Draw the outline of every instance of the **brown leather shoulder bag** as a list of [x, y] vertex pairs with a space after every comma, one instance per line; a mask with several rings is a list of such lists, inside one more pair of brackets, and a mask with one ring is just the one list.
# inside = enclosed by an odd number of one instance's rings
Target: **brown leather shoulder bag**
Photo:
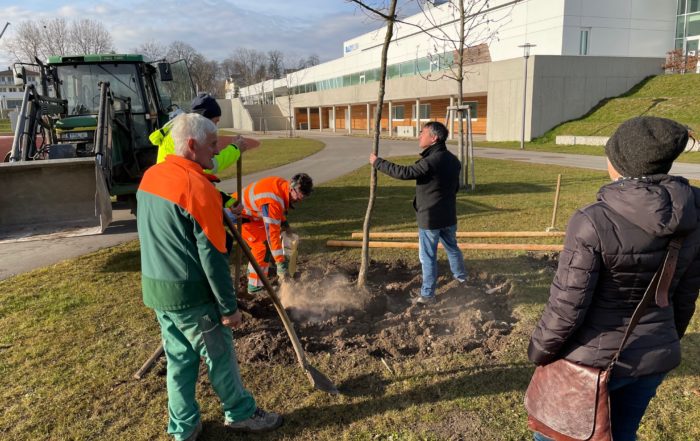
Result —
[[642, 299], [635, 310], [619, 347], [606, 369], [585, 366], [561, 359], [547, 365], [536, 368], [525, 395], [525, 404], [528, 414], [528, 427], [556, 441], [612, 441], [608, 390], [607, 386], [612, 369], [632, 331], [645, 311], [653, 296], [656, 303], [660, 308], [669, 306], [668, 293], [675, 270], [682, 239], [675, 239], [670, 242], [665, 259], [655, 274]]

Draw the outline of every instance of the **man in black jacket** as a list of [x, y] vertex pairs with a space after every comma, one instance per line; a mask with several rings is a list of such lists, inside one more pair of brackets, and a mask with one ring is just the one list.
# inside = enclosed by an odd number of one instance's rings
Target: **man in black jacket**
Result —
[[423, 283], [419, 293], [415, 293], [416, 303], [427, 304], [435, 302], [435, 291], [437, 276], [437, 246], [440, 241], [447, 253], [451, 271], [455, 279], [462, 283], [466, 283], [466, 274], [463, 257], [456, 240], [457, 221], [456, 212], [456, 195], [459, 188], [459, 176], [461, 165], [458, 159], [446, 149], [445, 142], [448, 135], [448, 129], [441, 123], [433, 121], [425, 124], [419, 135], [420, 159], [410, 166], [404, 166], [396, 164], [371, 154], [368, 160], [376, 169], [394, 178], [405, 180], [416, 180], [416, 194], [413, 204], [416, 211], [419, 230], [419, 258], [422, 265]]

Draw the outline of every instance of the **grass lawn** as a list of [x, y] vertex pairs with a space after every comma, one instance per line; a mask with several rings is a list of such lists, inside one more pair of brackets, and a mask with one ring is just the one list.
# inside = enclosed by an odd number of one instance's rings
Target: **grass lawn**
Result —
[[[141, 303], [138, 242], [130, 242], [0, 282], [0, 374], [2, 378], [0, 432], [4, 439], [23, 440], [105, 439], [166, 440], [167, 405], [162, 362], [141, 382], [130, 377], [158, 345], [158, 326], [151, 312]], [[394, 376], [376, 359], [359, 351], [353, 356], [339, 357], [329, 353], [312, 355], [310, 362], [331, 377], [346, 393], [335, 398], [312, 390], [296, 364], [252, 362], [241, 366], [243, 379], [262, 407], [282, 412], [287, 423], [274, 434], [243, 437], [226, 433], [222, 426], [220, 406], [205, 376], [200, 379], [198, 393], [205, 426], [202, 440], [431, 440], [454, 439], [448, 428], [467, 424], [472, 428], [470, 440], [530, 440], [522, 398], [533, 368], [526, 360], [527, 337], [542, 310], [554, 271], [543, 255], [517, 252], [465, 252], [469, 272], [499, 274], [513, 281], [506, 306], [518, 322], [498, 350], [486, 355], [478, 351], [421, 359], [409, 356], [394, 361]], [[459, 195], [460, 231], [542, 230], [549, 225], [556, 177], [563, 168], [477, 158], [478, 191]], [[300, 254], [310, 261], [359, 262], [359, 249], [327, 249], [326, 239], [345, 239], [361, 228], [367, 201], [368, 166], [321, 186], [289, 218], [302, 238]], [[640, 431], [640, 440], [700, 440], [700, 320], [697, 313], [683, 341], [684, 363], [669, 375], [651, 405]], [[381, 175], [374, 220], [375, 230], [396, 231], [416, 230], [412, 207], [413, 183], [398, 181]], [[561, 229], [575, 208], [592, 201], [599, 186], [608, 181], [604, 172], [565, 168], [558, 225]], [[371, 251], [374, 261], [403, 260], [416, 264], [417, 251], [384, 249]]]
[[[261, 145], [257, 148], [243, 153], [243, 175], [254, 173], [259, 171], [273, 168], [296, 161], [316, 153], [324, 148], [325, 144], [319, 140], [300, 138], [282, 138], [278, 139], [265, 139], [261, 140]], [[221, 179], [227, 179], [236, 175], [236, 167], [234, 166], [216, 175]]]

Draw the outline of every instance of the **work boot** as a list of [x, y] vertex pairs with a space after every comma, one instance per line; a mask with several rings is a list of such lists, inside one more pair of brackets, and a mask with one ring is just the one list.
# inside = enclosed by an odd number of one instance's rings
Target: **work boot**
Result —
[[435, 295], [429, 296], [423, 296], [420, 289], [416, 289], [411, 291], [411, 300], [412, 304], [417, 305], [427, 305], [435, 303], [437, 302]]
[[274, 430], [281, 426], [283, 422], [282, 416], [273, 412], [267, 412], [259, 408], [256, 408], [252, 416], [245, 420], [233, 422], [231, 421], [225, 421], [225, 425], [226, 427], [236, 431], [255, 433]]
[[248, 284], [247, 289], [248, 294], [250, 294], [253, 296], [259, 293], [263, 293], [261, 292], [265, 289], [264, 286], [255, 286]]
[[184, 440], [185, 441], [196, 441], [198, 437], [201, 433], [203, 428], [202, 425], [201, 420], [200, 420], [191, 435]]

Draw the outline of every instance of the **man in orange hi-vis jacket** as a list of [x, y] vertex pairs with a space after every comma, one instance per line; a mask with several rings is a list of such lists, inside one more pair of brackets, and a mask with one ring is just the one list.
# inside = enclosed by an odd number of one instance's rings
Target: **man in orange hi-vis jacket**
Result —
[[[234, 194], [234, 198], [239, 199], [243, 207], [240, 215], [243, 219], [241, 235], [249, 246], [258, 264], [267, 276], [269, 264], [266, 258], [268, 248], [275, 263], [278, 276], [282, 278], [286, 277], [288, 262], [284, 253], [281, 235], [282, 229], [288, 226], [286, 219], [286, 214], [289, 208], [293, 208], [295, 203], [299, 203], [313, 191], [313, 182], [311, 177], [305, 173], [300, 173], [293, 176], [290, 181], [277, 177], [267, 177], [250, 184], [243, 189], [241, 198]], [[260, 292], [265, 287], [250, 263], [247, 270], [248, 280], [248, 293]]]

